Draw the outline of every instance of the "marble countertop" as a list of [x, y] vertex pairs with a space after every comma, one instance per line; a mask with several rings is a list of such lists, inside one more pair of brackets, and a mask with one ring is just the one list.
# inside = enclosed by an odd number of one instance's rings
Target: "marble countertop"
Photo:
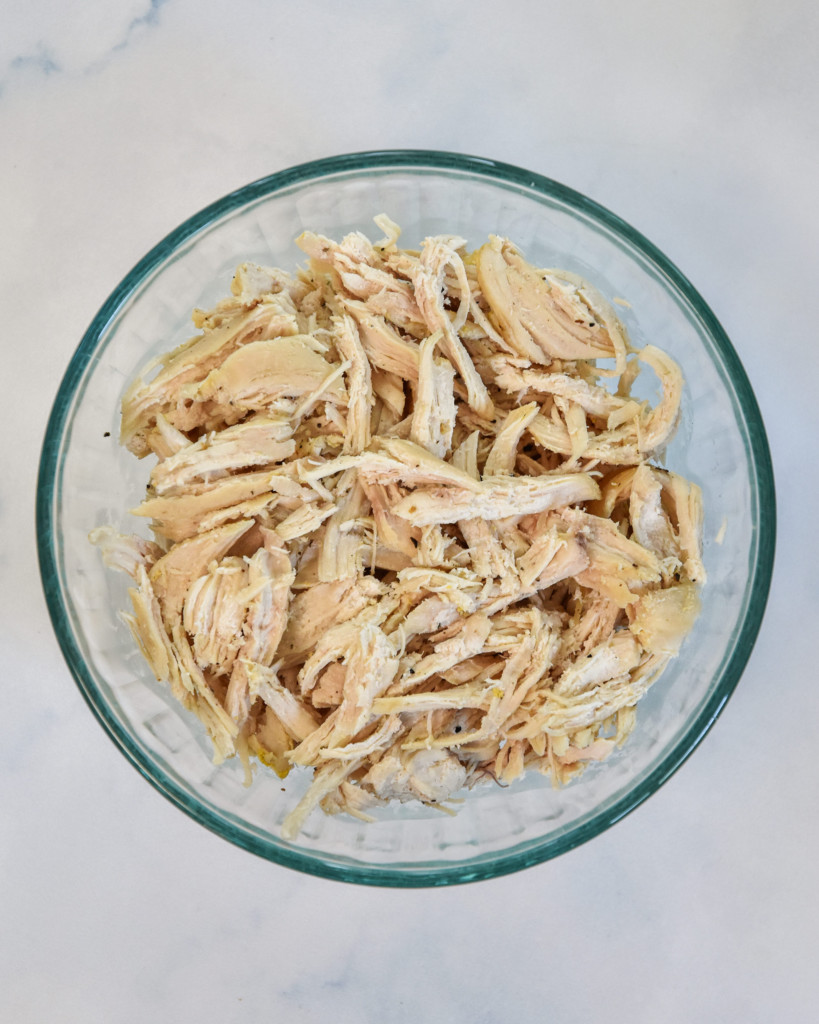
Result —
[[[285, 1020], [293, 1024], [472, 1020], [688, 1024], [692, 1021], [805, 1021], [815, 1018], [819, 899], [813, 844], [819, 841], [819, 775], [812, 731], [819, 716], [815, 624], [819, 614], [815, 392], [819, 361], [815, 324], [819, 143], [819, 13], [808, 0], [583, 3], [393, 2], [214, 3], [189, 0], [31, 0], [5, 13], [0, 38], [0, 290], [4, 436], [0, 482], [0, 631], [4, 696], [0, 727], [0, 1019], [21, 1024]], [[562, 181], [620, 214], [650, 238], [687, 274], [720, 318], [746, 366], [767, 424], [777, 477], [779, 508], [777, 564], [766, 619], [740, 686], [699, 750], [653, 799], [590, 844], [514, 876], [445, 890], [370, 889], [303, 876], [235, 849], [172, 808], [126, 763], [89, 713], [62, 659], [48, 619], [37, 570], [33, 512], [37, 459], [50, 403], [82, 332], [117, 282], [160, 237], [204, 205], [255, 178], [309, 159], [366, 148], [452, 149], [508, 161]]]

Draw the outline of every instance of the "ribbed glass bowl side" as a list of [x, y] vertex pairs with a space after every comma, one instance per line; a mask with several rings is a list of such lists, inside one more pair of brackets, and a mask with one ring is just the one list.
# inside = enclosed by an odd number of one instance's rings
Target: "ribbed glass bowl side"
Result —
[[[66, 372], [46, 432], [39, 475], [37, 513], [41, 571], [50, 613], [67, 662], [89, 705], [117, 745], [152, 784], [195, 819], [246, 849], [299, 870], [355, 882], [415, 886], [469, 881], [509, 872], [556, 855], [599, 833], [654, 792], [694, 748], [731, 693], [749, 656], [764, 610], [772, 567], [775, 524], [773, 481], [765, 433], [750, 386], [734, 350], [708, 307], [686, 279], [642, 236], [604, 209], [557, 183], [502, 164], [448, 153], [363, 153], [310, 164], [262, 180], [231, 194], [185, 223], [147, 255], [118, 287], [92, 323]], [[637, 729], [622, 751], [559, 792], [538, 776], [506, 789], [484, 787], [472, 791], [454, 819], [429, 809], [389, 808], [372, 824], [314, 814], [296, 843], [280, 840], [278, 827], [309, 782], [308, 774], [294, 771], [284, 782], [265, 770], [245, 789], [238, 764], [212, 765], [209, 743], [199, 727], [152, 678], [117, 613], [128, 606], [127, 580], [105, 569], [86, 536], [96, 526], [110, 523], [128, 533], [140, 524], [126, 513], [142, 498], [148, 469], [117, 445], [119, 401], [127, 384], [148, 360], [192, 336], [191, 310], [209, 307], [226, 293], [236, 264], [247, 259], [291, 269], [304, 259], [293, 240], [305, 228], [337, 237], [353, 229], [373, 234], [372, 216], [385, 211], [403, 227], [402, 244], [416, 245], [429, 233], [460, 234], [476, 247], [492, 232], [513, 238], [536, 265], [564, 267], [587, 276], [603, 293], [628, 303], [619, 309], [636, 345], [655, 341], [681, 363], [687, 380], [682, 427], [667, 454], [667, 465], [702, 486], [706, 511], [705, 559], [710, 579], [703, 592], [703, 612], [680, 657], [640, 706]]]

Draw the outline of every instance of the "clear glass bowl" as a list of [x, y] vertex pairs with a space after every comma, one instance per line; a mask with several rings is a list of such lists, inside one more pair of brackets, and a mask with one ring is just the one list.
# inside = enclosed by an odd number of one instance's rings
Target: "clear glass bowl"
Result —
[[[219, 200], [166, 236], [123, 280], [93, 320], [68, 367], [50, 416], [39, 471], [37, 514], [41, 573], [50, 614], [67, 663], [92, 711], [121, 751], [160, 792], [196, 820], [241, 847], [294, 869], [351, 882], [404, 887], [460, 883], [496, 876], [542, 862], [598, 835], [656, 791], [698, 744], [724, 705], [747, 662], [764, 610], [772, 569], [775, 527], [774, 487], [768, 447], [758, 408], [739, 359], [712, 312], [687, 280], [653, 245], [622, 220], [582, 195], [536, 174], [489, 160], [447, 153], [410, 151], [353, 154], [306, 164], [259, 180]], [[292, 240], [306, 228], [336, 237], [358, 228], [375, 237], [372, 217], [384, 211], [403, 227], [402, 245], [415, 246], [429, 233], [458, 233], [476, 247], [492, 232], [512, 238], [535, 265], [563, 267], [588, 277], [604, 294], [630, 303], [620, 311], [635, 344], [656, 342], [681, 363], [687, 383], [681, 428], [667, 453], [667, 465], [701, 485], [705, 506], [704, 557], [709, 575], [701, 616], [677, 660], [640, 704], [635, 732], [621, 751], [561, 790], [536, 774], [507, 789], [485, 786], [471, 792], [454, 818], [428, 808], [390, 807], [372, 824], [314, 813], [296, 842], [281, 840], [279, 827], [309, 783], [309, 773], [296, 770], [284, 781], [265, 769], [245, 789], [239, 764], [212, 765], [210, 743], [200, 725], [155, 681], [116, 612], [127, 606], [127, 579], [106, 569], [87, 536], [95, 526], [111, 523], [128, 533], [138, 527], [127, 511], [141, 500], [148, 470], [117, 444], [120, 398], [127, 384], [150, 356], [166, 351], [191, 336], [191, 309], [210, 306], [226, 293], [236, 264], [247, 259], [291, 269], [305, 259]]]

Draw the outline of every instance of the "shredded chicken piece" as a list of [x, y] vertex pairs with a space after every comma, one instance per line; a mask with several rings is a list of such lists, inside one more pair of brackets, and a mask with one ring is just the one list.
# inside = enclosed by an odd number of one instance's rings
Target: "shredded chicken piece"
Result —
[[[650, 461], [665, 450], [678, 421], [684, 379], [677, 362], [653, 343], [634, 351], [613, 308], [589, 283], [564, 270], [534, 268], [509, 240], [493, 236], [473, 253], [456, 235], [428, 236], [416, 250], [399, 248], [400, 227], [380, 214], [381, 242], [354, 231], [339, 242], [307, 231], [296, 241], [310, 260], [297, 274], [243, 262], [224, 301], [192, 315], [200, 334], [145, 369], [123, 398], [121, 440], [137, 457], [155, 456], [144, 501], [132, 513], [150, 521], [153, 541], [99, 526], [90, 536], [108, 565], [131, 576], [131, 611], [122, 614], [151, 670], [207, 728], [217, 761], [251, 755], [283, 777], [292, 769], [314, 773], [306, 794], [286, 817], [282, 836], [293, 840], [316, 807], [370, 821], [384, 803], [414, 801], [443, 808], [462, 789], [492, 779], [505, 786], [532, 769], [565, 783], [621, 746], [634, 727], [636, 704], [679, 651], [698, 614], [704, 581], [702, 496], [697, 485]], [[662, 394], [654, 407], [631, 393], [644, 365], [658, 377]]]
[[[469, 285], [458, 249], [465, 243], [463, 239], [444, 237], [432, 237], [425, 240], [418, 263], [412, 266], [409, 272], [418, 305], [430, 332], [441, 331], [441, 343], [449, 359], [457, 369], [467, 388], [469, 405], [484, 417], [491, 417], [493, 410], [493, 404], [488, 392], [457, 332], [456, 326], [462, 325], [461, 312], [468, 304]], [[460, 290], [459, 309], [454, 318], [450, 318], [444, 304], [447, 297], [445, 286], [445, 271], [448, 266], [454, 266]]]
[[591, 359], [615, 356], [615, 345], [606, 327], [597, 322], [597, 316], [584, 299], [582, 293], [547, 272], [537, 270], [527, 263], [509, 241], [493, 237], [479, 251], [477, 259], [479, 282], [500, 330], [518, 353], [535, 362], [548, 364], [554, 359]]
[[413, 442], [420, 445], [442, 458], [450, 451], [456, 418], [456, 403], [453, 386], [454, 378], [454, 368], [448, 361], [435, 359], [434, 352], [442, 337], [441, 332], [435, 332], [423, 341], [420, 346], [419, 378], [412, 416], [410, 437]]

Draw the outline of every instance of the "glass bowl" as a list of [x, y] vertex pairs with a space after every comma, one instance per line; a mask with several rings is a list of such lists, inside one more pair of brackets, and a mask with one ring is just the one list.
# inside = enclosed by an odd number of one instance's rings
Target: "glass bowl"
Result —
[[[37, 520], [41, 574], [52, 622], [69, 667], [93, 713], [121, 751], [158, 790], [192, 818], [239, 846], [290, 868], [350, 882], [398, 886], [428, 886], [473, 881], [512, 872], [556, 856], [601, 833], [656, 791], [694, 749], [722, 709], [746, 665], [763, 615], [773, 563], [775, 516], [773, 479], [766, 437], [754, 396], [736, 353], [712, 312], [684, 276], [647, 240], [616, 216], [571, 189], [533, 173], [487, 159], [440, 152], [398, 151], [346, 155], [293, 167], [235, 191], [186, 221], [149, 252], [116, 288], [89, 326], [65, 373], [48, 423], [39, 470]], [[293, 240], [305, 228], [336, 237], [357, 228], [376, 238], [372, 218], [383, 211], [403, 227], [402, 246], [417, 246], [428, 233], [460, 234], [476, 247], [492, 232], [512, 238], [536, 266], [556, 266], [582, 274], [607, 296], [628, 301], [619, 311], [636, 346], [655, 341], [680, 363], [687, 381], [681, 427], [667, 452], [666, 464], [701, 485], [705, 509], [704, 559], [708, 572], [701, 615], [677, 659], [639, 705], [635, 731], [620, 751], [561, 790], [536, 773], [506, 789], [486, 785], [472, 790], [454, 818], [425, 807], [389, 806], [374, 824], [314, 812], [296, 842], [280, 838], [280, 824], [309, 784], [309, 772], [294, 769], [285, 781], [263, 768], [247, 789], [239, 763], [213, 764], [211, 745], [201, 726], [154, 679], [117, 612], [128, 606], [126, 577], [106, 569], [87, 534], [104, 523], [132, 533], [137, 522], [127, 513], [143, 496], [148, 469], [118, 445], [120, 399], [127, 384], [149, 359], [189, 338], [193, 307], [209, 308], [226, 293], [237, 263], [250, 260], [291, 269], [305, 260]]]

